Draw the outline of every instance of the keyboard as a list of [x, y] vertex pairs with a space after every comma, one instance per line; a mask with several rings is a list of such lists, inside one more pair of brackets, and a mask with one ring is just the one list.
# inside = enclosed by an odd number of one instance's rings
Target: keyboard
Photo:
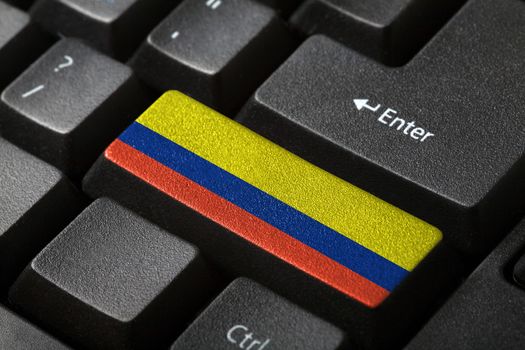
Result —
[[522, 0], [0, 0], [0, 349], [338, 350], [525, 349], [525, 8]]

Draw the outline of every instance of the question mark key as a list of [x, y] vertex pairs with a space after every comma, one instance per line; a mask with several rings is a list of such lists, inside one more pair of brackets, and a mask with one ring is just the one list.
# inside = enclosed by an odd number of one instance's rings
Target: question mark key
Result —
[[18, 77], [3, 93], [0, 102], [4, 111], [0, 116], [3, 137], [54, 165], [71, 177], [78, 178], [84, 173], [97, 156], [129, 121], [129, 117], [138, 114], [146, 104], [143, 100], [138, 83], [129, 67], [102, 54], [75, 39], [63, 39], [52, 47], [34, 64]]
[[54, 68], [54, 72], [57, 73], [62, 70], [70, 67], [74, 65], [74, 60], [71, 56], [67, 55], [64, 55], [63, 58], [63, 62], [58, 65]]

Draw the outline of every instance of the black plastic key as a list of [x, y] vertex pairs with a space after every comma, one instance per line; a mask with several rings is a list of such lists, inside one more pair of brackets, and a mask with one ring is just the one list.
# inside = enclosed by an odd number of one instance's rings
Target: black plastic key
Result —
[[13, 5], [25, 10], [29, 8], [34, 2], [34, 0], [7, 0], [6, 2], [10, 3]]
[[170, 350], [183, 350], [240, 349], [261, 350], [268, 349], [327, 350], [343, 349], [345, 340], [344, 333], [334, 326], [305, 311], [260, 285], [250, 280], [242, 278], [234, 281], [199, 317], [178, 339]]
[[79, 196], [70, 183], [54, 168], [0, 138], [0, 294], [5, 294], [7, 288], [33, 256], [59, 232], [80, 210]]
[[302, 1], [303, 0], [256, 0], [266, 5], [276, 9], [277, 11], [281, 13], [285, 16], [289, 15], [293, 10], [297, 8]]
[[393, 0], [388, 1], [380, 0], [307, 0], [296, 12], [291, 19], [292, 23], [302, 31], [309, 35], [318, 33], [327, 35], [384, 63], [391, 65], [400, 65], [406, 63], [432, 36], [452, 15], [465, 0], [446, 0], [442, 1], [424, 0]]
[[464, 251], [479, 252], [490, 246], [517, 221], [524, 210], [525, 142], [525, 79], [525, 21], [525, 1], [515, 0], [498, 3], [488, 0], [472, 0], [409, 65], [396, 69], [386, 68], [322, 36], [312, 37], [259, 89], [240, 115], [240, 122], [318, 165], [439, 227], [449, 240]]
[[515, 265], [513, 271], [513, 277], [516, 282], [517, 283], [521, 286], [525, 288], [525, 254], [521, 256], [521, 257]]
[[38, 0], [31, 9], [31, 14], [34, 19], [50, 32], [83, 39], [102, 51], [118, 58], [125, 58], [129, 56], [148, 32], [178, 0], [99, 0], [95, 1], [87, 0]]
[[525, 291], [512, 280], [512, 271], [518, 258], [522, 257], [525, 246], [525, 221], [523, 221], [476, 270], [446, 304], [439, 311], [412, 341], [406, 350], [432, 349], [439, 350], [468, 350], [472, 349], [495, 350], [503, 349], [510, 350], [520, 350], [524, 348], [525, 340]]
[[25, 13], [1, 1], [0, 2], [0, 90], [8, 84], [42, 52], [43, 52], [49, 43], [49, 39], [31, 24], [29, 16]]
[[133, 65], [138, 75], [149, 84], [160, 91], [175, 89], [180, 90], [206, 104], [225, 112], [229, 112], [240, 107], [250, 94], [292, 50], [292, 41], [283, 24], [273, 10], [250, 0], [186, 0], [169, 15], [151, 34], [134, 58]]
[[138, 84], [129, 68], [95, 51], [78, 41], [70, 39], [64, 39], [51, 48], [45, 55], [25, 72], [2, 93], [1, 100], [3, 112], [0, 118], [0, 131], [7, 139], [56, 166], [74, 177], [82, 174], [109, 142], [142, 108], [142, 102]]
[[152, 340], [158, 347], [171, 342], [187, 319], [211, 292], [212, 281], [198, 251], [191, 245], [149, 223], [135, 214], [105, 199], [101, 199], [91, 205], [34, 259], [10, 290], [10, 300], [34, 319], [84, 347], [112, 349], [150, 348]]
[[69, 348], [23, 319], [0, 306], [0, 349], [11, 350], [65, 350]]

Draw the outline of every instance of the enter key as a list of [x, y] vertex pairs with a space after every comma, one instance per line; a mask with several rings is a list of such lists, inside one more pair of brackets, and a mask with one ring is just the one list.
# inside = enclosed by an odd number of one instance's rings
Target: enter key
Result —
[[503, 233], [507, 232], [524, 212], [525, 178], [524, 152], [525, 148], [525, 21], [525, 1], [513, 0], [498, 3], [488, 0], [471, 0], [431, 42], [407, 65], [397, 68], [383, 66], [323, 36], [310, 37], [257, 91], [237, 117], [241, 123], [315, 164], [442, 229], [446, 239], [464, 252], [478, 254], [488, 249]]

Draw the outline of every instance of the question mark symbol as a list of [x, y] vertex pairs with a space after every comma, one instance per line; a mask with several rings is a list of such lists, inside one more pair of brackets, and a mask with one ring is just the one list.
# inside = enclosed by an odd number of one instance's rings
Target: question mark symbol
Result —
[[75, 63], [74, 62], [73, 58], [67, 55], [65, 55], [64, 58], [65, 62], [64, 62], [59, 65], [54, 70], [54, 72], [58, 72], [63, 69], [71, 66]]

